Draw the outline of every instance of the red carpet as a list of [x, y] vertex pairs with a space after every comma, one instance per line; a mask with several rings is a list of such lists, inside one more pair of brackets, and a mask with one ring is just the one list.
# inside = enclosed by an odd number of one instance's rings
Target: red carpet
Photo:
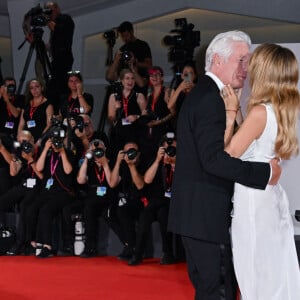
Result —
[[193, 299], [193, 289], [187, 275], [186, 266], [184, 263], [164, 266], [159, 265], [158, 259], [150, 259], [144, 260], [143, 264], [138, 266], [132, 267], [114, 257], [100, 257], [88, 259], [84, 259], [77, 257], [57, 257], [45, 259], [41, 259], [34, 257], [26, 257], [20, 256], [14, 257], [0, 256], [0, 300], [33, 300], [37, 299], [42, 300], [91, 300], [95, 299], [108, 300], [159, 300], [163, 299], [182, 300], [188, 300]]

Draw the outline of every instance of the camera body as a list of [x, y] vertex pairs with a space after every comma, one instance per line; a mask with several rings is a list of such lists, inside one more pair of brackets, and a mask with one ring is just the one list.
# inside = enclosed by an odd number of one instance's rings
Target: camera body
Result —
[[63, 148], [64, 144], [63, 142], [66, 135], [66, 133], [64, 129], [62, 127], [58, 126], [53, 126], [55, 127], [52, 127], [49, 133], [49, 137], [51, 140], [51, 141], [55, 148], [59, 149]]
[[38, 4], [37, 6], [32, 8], [28, 13], [29, 16], [31, 16], [31, 21], [30, 25], [34, 27], [42, 27], [47, 26], [47, 24], [50, 20], [50, 16], [52, 12], [52, 10], [50, 9], [44, 9]]
[[68, 119], [69, 119], [69, 121], [71, 120], [75, 122], [75, 126], [72, 126], [73, 131], [75, 131], [75, 129], [77, 129], [81, 132], [83, 132], [84, 125], [84, 121], [83, 117], [75, 113], [70, 113], [70, 115]]
[[121, 56], [121, 60], [123, 64], [127, 64], [127, 66], [130, 60], [131, 60], [132, 56], [130, 52], [126, 50], [124, 50], [123, 52], [122, 50]]
[[16, 90], [16, 85], [14, 84], [10, 84], [6, 86], [7, 93], [9, 96], [13, 96], [15, 94]]
[[169, 31], [172, 33], [177, 33], [177, 35], [168, 35], [163, 38], [163, 43], [168, 46], [170, 46], [169, 57], [169, 61], [173, 62], [178, 64], [183, 63], [186, 61], [192, 61], [193, 57], [194, 48], [200, 45], [200, 31], [193, 31], [194, 24], [190, 23], [188, 25], [186, 18], [180, 18], [174, 20], [177, 29]]

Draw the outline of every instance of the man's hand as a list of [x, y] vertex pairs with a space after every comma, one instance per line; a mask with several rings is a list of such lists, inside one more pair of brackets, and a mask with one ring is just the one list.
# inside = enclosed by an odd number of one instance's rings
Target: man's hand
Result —
[[270, 163], [272, 170], [272, 176], [269, 182], [270, 185], [276, 185], [279, 180], [279, 179], [281, 175], [281, 168], [279, 163], [279, 159], [277, 158], [275, 158], [271, 160]]

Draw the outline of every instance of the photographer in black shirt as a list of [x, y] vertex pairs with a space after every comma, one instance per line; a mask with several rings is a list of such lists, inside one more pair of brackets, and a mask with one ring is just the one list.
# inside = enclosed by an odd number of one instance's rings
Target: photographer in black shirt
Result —
[[135, 77], [136, 86], [138, 87], [138, 91], [146, 94], [147, 90], [147, 84], [148, 80], [147, 71], [152, 65], [152, 56], [150, 48], [147, 42], [141, 40], [135, 37], [134, 33], [133, 24], [127, 21], [125, 21], [119, 25], [117, 30], [123, 40], [124, 44], [117, 52], [114, 59], [113, 63], [108, 67], [106, 74], [106, 78], [109, 82], [113, 82], [118, 80], [120, 71], [125, 68], [130, 69], [134, 73]]

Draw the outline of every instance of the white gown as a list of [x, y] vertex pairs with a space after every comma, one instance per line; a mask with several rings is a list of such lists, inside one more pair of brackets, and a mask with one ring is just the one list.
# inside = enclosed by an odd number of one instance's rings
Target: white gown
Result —
[[[232, 228], [232, 245], [234, 266], [239, 286], [243, 300], [300, 300], [300, 274], [298, 261], [294, 239], [294, 233], [287, 195], [280, 185], [272, 186], [268, 185], [266, 190], [259, 190], [240, 185], [236, 183], [233, 199]], [[250, 161], [254, 161], [269, 162], [274, 156], [274, 145], [277, 132], [277, 122], [272, 105], [265, 105], [267, 113], [267, 120], [265, 129], [261, 137], [252, 143], [240, 159]]]

